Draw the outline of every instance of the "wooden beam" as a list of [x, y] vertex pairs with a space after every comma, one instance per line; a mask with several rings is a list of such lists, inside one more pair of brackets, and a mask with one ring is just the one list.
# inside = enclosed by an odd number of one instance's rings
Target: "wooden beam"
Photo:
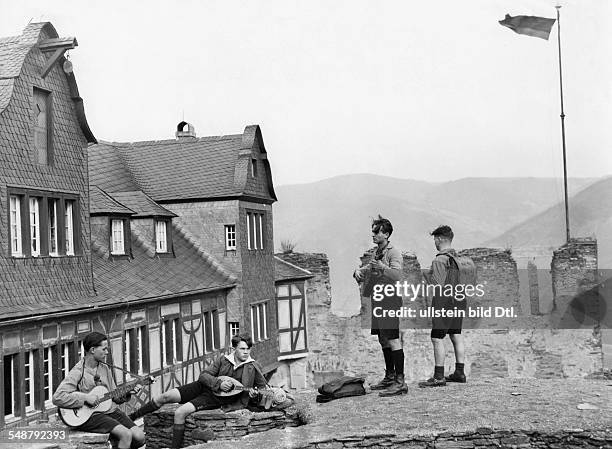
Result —
[[42, 71], [41, 77], [45, 78], [58, 60], [60, 58], [64, 55], [65, 51], [75, 48], [78, 44], [75, 37], [70, 37], [68, 38], [60, 38], [48, 39], [40, 43], [38, 47], [43, 53], [53, 52], [53, 55], [49, 58]]

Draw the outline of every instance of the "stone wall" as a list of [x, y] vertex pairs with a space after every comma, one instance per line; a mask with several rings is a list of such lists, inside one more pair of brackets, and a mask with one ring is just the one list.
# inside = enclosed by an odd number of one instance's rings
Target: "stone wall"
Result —
[[[248, 434], [266, 431], [272, 429], [298, 426], [301, 422], [296, 407], [292, 406], [282, 411], [273, 411], [253, 412], [246, 410], [225, 413], [219, 409], [198, 411], [188, 416], [185, 423], [185, 431], [183, 447], [189, 446], [212, 440], [233, 440]], [[144, 418], [145, 432], [147, 439], [147, 449], [158, 449], [171, 447], [174, 410], [179, 406], [175, 404], [166, 406]]]
[[[535, 312], [536, 308], [522, 306], [520, 302], [518, 269], [511, 253], [505, 250], [486, 248], [477, 248], [460, 251], [472, 258], [477, 266], [478, 282], [485, 285], [485, 296], [480, 300], [480, 304], [515, 308], [520, 317], [507, 322], [501, 329], [485, 328], [468, 329], [466, 324], [463, 332], [467, 351], [466, 370], [468, 376], [489, 377], [525, 377], [548, 378], [583, 377], [602, 372], [601, 332], [598, 328], [570, 329], [556, 329], [551, 326], [550, 315]], [[322, 292], [330, 292], [328, 261], [325, 255], [293, 254], [291, 262], [318, 273], [308, 284], [308, 292], [319, 295], [314, 301], [308, 296], [308, 333], [310, 354], [307, 360], [307, 376], [309, 386], [316, 386], [339, 375], [366, 375], [371, 383], [383, 374], [384, 368], [381, 351], [376, 337], [370, 335], [368, 320], [362, 319], [370, 301], [362, 299], [362, 314], [351, 317], [341, 317], [333, 314], [329, 302], [320, 300]], [[401, 335], [405, 352], [405, 368], [407, 380], [415, 381], [430, 376], [434, 366], [429, 329], [403, 328]], [[421, 267], [415, 255], [403, 253], [403, 279], [416, 284], [421, 280]], [[451, 341], [445, 338], [447, 373], [454, 368], [454, 356]], [[578, 247], [587, 249], [587, 257], [579, 258], [588, 269], [594, 265], [591, 243]], [[370, 251], [362, 256], [362, 264], [370, 258]], [[355, 295], [360, 294], [355, 284]], [[421, 297], [415, 301], [427, 301]], [[556, 271], [562, 277], [561, 270]]]
[[591, 431], [586, 431], [582, 429], [572, 429], [551, 433], [527, 430], [521, 431], [496, 430], [488, 428], [479, 428], [473, 432], [446, 432], [439, 435], [407, 435], [387, 433], [341, 437], [312, 442], [299, 447], [306, 449], [336, 449], [360, 447], [408, 448], [417, 449], [464, 449], [497, 448], [527, 448], [532, 447], [556, 449], [561, 448], [605, 448], [612, 447], [612, 431], [601, 430]]

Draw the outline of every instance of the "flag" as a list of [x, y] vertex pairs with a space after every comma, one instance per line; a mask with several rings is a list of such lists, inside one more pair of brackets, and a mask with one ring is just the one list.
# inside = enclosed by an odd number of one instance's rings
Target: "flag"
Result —
[[517, 33], [540, 38], [548, 40], [552, 27], [554, 24], [556, 19], [552, 19], [533, 16], [517, 16], [513, 17], [506, 13], [505, 19], [498, 22], [502, 25], [509, 28]]

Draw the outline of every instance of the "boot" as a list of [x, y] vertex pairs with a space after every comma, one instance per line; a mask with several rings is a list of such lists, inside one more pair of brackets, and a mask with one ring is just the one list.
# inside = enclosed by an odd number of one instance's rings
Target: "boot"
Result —
[[385, 377], [378, 383], [374, 385], [371, 385], [371, 390], [382, 390], [387, 388], [395, 383], [395, 378], [396, 376], [394, 371], [385, 370]]
[[404, 374], [398, 374], [394, 383], [390, 387], [383, 391], [379, 393], [379, 396], [383, 397], [399, 395], [407, 393], [408, 389], [404, 379]]

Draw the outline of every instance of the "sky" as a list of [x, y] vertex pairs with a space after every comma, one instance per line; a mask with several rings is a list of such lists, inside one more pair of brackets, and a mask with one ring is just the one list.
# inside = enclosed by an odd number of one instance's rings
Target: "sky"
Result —
[[[79, 46], [69, 53], [90, 127], [98, 140], [129, 141], [171, 139], [181, 119], [194, 124], [198, 136], [238, 134], [249, 124], [260, 124], [276, 185], [304, 183], [349, 173], [368, 173], [438, 182], [470, 177], [563, 176], [561, 135], [557, 30], [556, 24], [548, 41], [517, 34], [497, 23], [507, 14], [556, 17], [555, 1], [547, 0], [330, 1], [262, 0], [258, 1], [204, 0], [165, 1], [0, 0], [0, 36], [19, 35], [29, 21], [51, 21], [61, 37], [76, 36]], [[612, 174], [612, 40], [604, 30], [604, 20], [612, 16], [612, 3], [608, 0], [568, 0], [561, 3], [561, 27], [568, 176], [597, 177]]]

